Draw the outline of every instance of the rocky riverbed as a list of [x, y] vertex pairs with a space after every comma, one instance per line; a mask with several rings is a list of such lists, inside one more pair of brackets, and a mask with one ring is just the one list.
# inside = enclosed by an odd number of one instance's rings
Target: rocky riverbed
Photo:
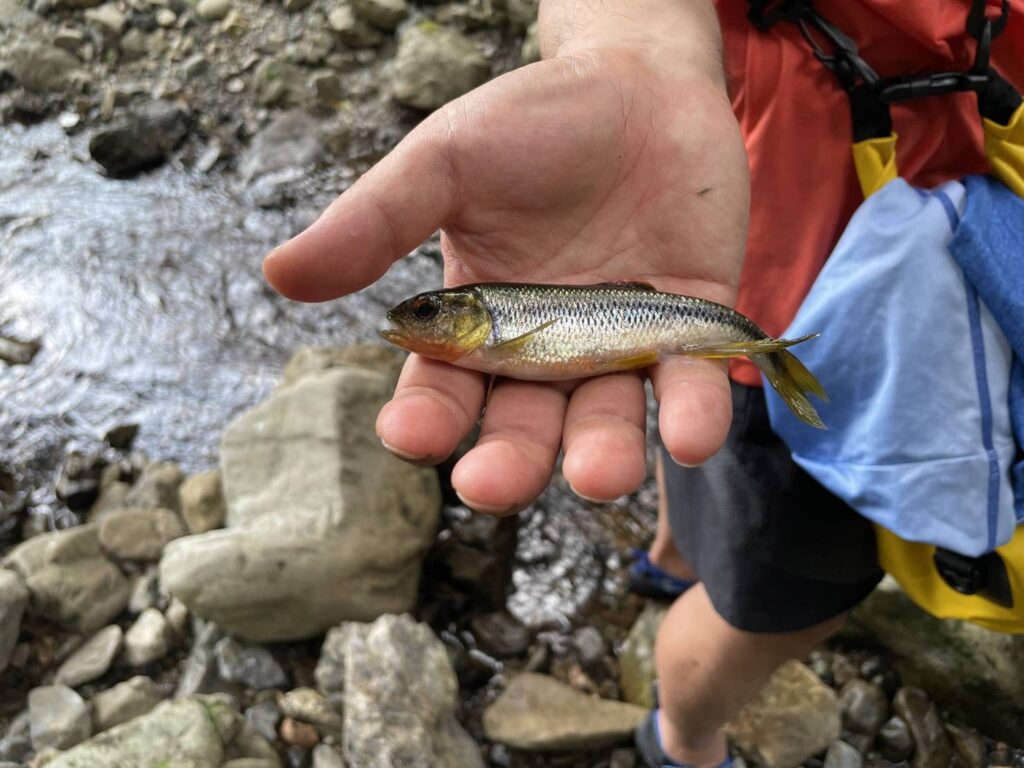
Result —
[[[635, 766], [629, 732], [652, 701], [651, 648], [661, 609], [625, 592], [626, 551], [649, 541], [654, 519], [653, 487], [609, 506], [580, 502], [559, 478], [536, 504], [513, 520], [472, 516], [449, 491], [447, 471], [408, 467], [383, 451], [373, 435], [373, 415], [392, 387], [399, 360], [382, 347], [345, 344], [370, 340], [385, 306], [441, 278], [436, 243], [427, 243], [367, 292], [323, 306], [297, 306], [274, 295], [260, 279], [259, 258], [300, 227], [431, 110], [482, 81], [536, 58], [535, 1], [409, 2], [405, 0], [0, 0], [0, 765], [37, 766], [491, 766]], [[1024, 652], [1018, 640], [927, 618], [886, 583], [838, 641], [785, 668], [729, 731], [738, 758], [772, 768], [1023, 765]]]

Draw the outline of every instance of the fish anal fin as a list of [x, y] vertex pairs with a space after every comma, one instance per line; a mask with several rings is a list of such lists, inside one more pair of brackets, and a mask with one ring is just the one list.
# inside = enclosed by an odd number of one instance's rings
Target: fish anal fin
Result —
[[679, 354], [694, 357], [715, 359], [742, 356], [750, 356], [777, 352], [816, 337], [819, 334], [813, 334], [791, 340], [766, 338], [762, 339], [730, 342], [722, 342], [679, 350]]
[[507, 352], [514, 352], [523, 348], [532, 338], [557, 322], [557, 318], [546, 321], [535, 328], [511, 339], [496, 344], [492, 349]]
[[661, 356], [656, 352], [647, 352], [645, 353], [619, 358], [613, 361], [611, 365], [613, 370], [622, 371], [631, 370], [648, 367], [658, 362]]

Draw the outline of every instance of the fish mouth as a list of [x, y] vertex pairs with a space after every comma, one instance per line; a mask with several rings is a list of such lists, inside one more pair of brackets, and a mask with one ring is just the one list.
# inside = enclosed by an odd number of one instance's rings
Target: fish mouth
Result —
[[386, 328], [378, 331], [379, 336], [390, 343], [400, 346], [405, 339], [405, 335], [399, 330], [395, 328]]

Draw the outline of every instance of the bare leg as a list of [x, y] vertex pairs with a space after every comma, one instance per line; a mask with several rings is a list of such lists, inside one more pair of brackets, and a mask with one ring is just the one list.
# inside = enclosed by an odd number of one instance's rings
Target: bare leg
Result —
[[845, 617], [840, 616], [808, 629], [791, 633], [767, 634], [743, 632], [734, 628], [716, 613], [703, 586], [699, 583], [685, 593], [672, 605], [659, 631], [655, 648], [661, 709], [659, 723], [665, 752], [675, 760], [700, 766], [719, 764], [726, 756], [726, 744], [720, 730], [760, 689], [777, 667], [791, 658], [801, 658], [840, 627]]
[[663, 461], [662, 456], [659, 451], [656, 466], [656, 476], [658, 491], [658, 516], [655, 537], [650, 548], [649, 556], [652, 563], [676, 578], [687, 580], [696, 580], [696, 575], [690, 566], [682, 557], [675, 545], [669, 525], [667, 496], [666, 492]]

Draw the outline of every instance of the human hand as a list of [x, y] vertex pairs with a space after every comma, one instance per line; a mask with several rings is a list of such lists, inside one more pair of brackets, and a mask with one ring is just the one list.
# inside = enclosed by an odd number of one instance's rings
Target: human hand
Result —
[[[287, 297], [320, 302], [359, 290], [377, 279], [396, 261], [441, 227], [446, 286], [479, 281], [573, 283], [644, 279], [663, 291], [694, 295], [729, 304], [734, 300], [744, 246], [749, 203], [746, 157], [736, 123], [715, 67], [694, 56], [694, 45], [680, 46], [678, 29], [637, 27], [635, 40], [628, 34], [630, 19], [616, 19], [613, 46], [603, 31], [607, 15], [557, 41], [567, 21], [557, 13], [574, 0], [548, 0], [548, 34], [541, 42], [554, 57], [502, 76], [432, 114], [390, 154], [333, 203], [315, 224], [268, 256], [263, 269], [271, 283]], [[547, 487], [560, 448], [564, 451], [563, 472], [575, 491], [588, 499], [609, 500], [636, 489], [645, 477], [645, 395], [642, 373], [632, 372], [558, 384], [501, 380], [491, 393], [478, 442], [453, 469], [452, 484], [469, 507], [497, 515], [522, 509]], [[484, 375], [412, 355], [407, 362], [393, 398], [378, 415], [377, 434], [390, 450], [407, 460], [430, 464], [444, 460], [475, 424], [485, 402]], [[724, 440], [731, 417], [731, 392], [722, 365], [675, 358], [648, 369], [659, 402], [661, 439], [677, 462], [696, 465], [712, 455]], [[657, 3], [627, 0], [633, 14]]]

